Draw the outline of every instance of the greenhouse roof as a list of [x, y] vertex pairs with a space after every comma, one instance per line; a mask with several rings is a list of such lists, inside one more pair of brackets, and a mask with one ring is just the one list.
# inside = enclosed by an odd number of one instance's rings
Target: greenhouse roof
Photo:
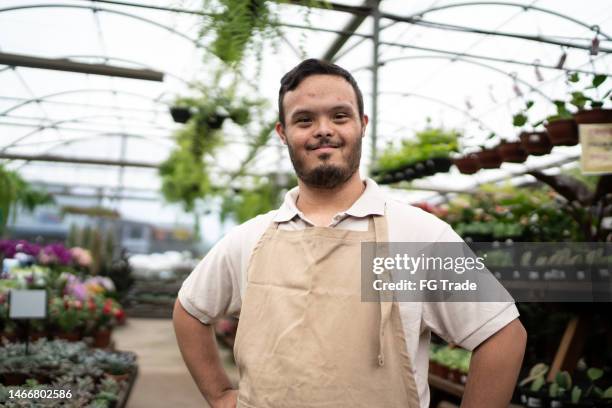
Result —
[[[166, 159], [175, 143], [172, 134], [183, 126], [174, 122], [168, 109], [178, 97], [191, 96], [193, 83], [225, 87], [237, 80], [240, 94], [269, 101], [260, 120], [274, 120], [279, 78], [305, 57], [330, 58], [353, 73], [363, 91], [367, 113], [372, 114], [374, 86], [374, 43], [378, 40], [376, 150], [414, 136], [415, 132], [429, 125], [460, 130], [467, 148], [499, 143], [499, 137], [516, 138], [511, 117], [529, 100], [535, 101], [530, 117], [535, 121], [553, 113], [555, 99], [568, 99], [567, 70], [583, 71], [582, 88], [586, 87], [589, 73], [609, 74], [612, 48], [612, 4], [607, 0], [576, 1], [568, 0], [496, 1], [383, 0], [376, 11], [374, 0], [337, 0], [322, 8], [314, 1], [289, 1], [274, 6], [279, 18], [281, 37], [265, 41], [263, 50], [247, 52], [238, 76], [225, 76], [218, 84], [212, 74], [224, 66], [210, 52], [211, 34], [200, 34], [205, 16], [201, 0], [115, 1], [65, 0], [4, 0], [0, 5], [0, 65], [0, 106], [0, 157], [9, 169], [17, 169], [24, 178], [54, 187], [69, 186], [68, 191], [83, 195], [104, 193], [99, 203], [114, 208], [133, 218], [148, 219], [153, 212], [164, 221], [182, 219], [176, 206], [163, 205], [157, 166]], [[427, 199], [441, 192], [468, 191], [481, 183], [522, 175], [527, 170], [575, 163], [581, 147], [556, 147], [550, 155], [529, 158], [525, 164], [504, 164], [501, 169], [482, 171], [469, 177], [455, 170], [414, 182], [412, 192], [394, 192], [408, 200]], [[248, 153], [258, 127], [225, 126], [226, 144], [215, 158], [211, 171], [219, 182], [226, 185]], [[291, 173], [291, 164], [283, 146], [272, 136], [247, 169], [250, 174]], [[372, 160], [372, 125], [363, 150], [363, 173]], [[52, 64], [55, 70], [35, 68]], [[143, 74], [147, 79], [125, 78]], [[487, 138], [492, 131], [498, 137]]]

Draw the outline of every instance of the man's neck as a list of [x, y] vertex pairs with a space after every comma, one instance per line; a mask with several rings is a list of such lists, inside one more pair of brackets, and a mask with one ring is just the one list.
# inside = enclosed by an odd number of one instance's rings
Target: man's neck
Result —
[[351, 178], [341, 185], [332, 189], [317, 188], [309, 186], [298, 180], [299, 190], [299, 195], [296, 204], [297, 208], [310, 220], [317, 226], [325, 226], [329, 225], [333, 216], [338, 213], [349, 209], [353, 204], [362, 194], [365, 189], [365, 185], [359, 176], [359, 172], [355, 172]]

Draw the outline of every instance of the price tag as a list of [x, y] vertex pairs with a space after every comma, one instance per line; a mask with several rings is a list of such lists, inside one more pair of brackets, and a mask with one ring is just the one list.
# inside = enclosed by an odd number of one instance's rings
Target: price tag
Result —
[[45, 290], [11, 290], [9, 299], [10, 305], [9, 314], [9, 318], [14, 319], [43, 319], [46, 317], [47, 301], [47, 295]]

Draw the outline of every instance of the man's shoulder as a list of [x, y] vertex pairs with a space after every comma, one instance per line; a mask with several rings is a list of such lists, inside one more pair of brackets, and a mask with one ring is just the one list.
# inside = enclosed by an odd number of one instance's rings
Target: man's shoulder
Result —
[[434, 242], [447, 239], [446, 236], [452, 232], [452, 228], [444, 221], [432, 214], [417, 207], [398, 200], [387, 194], [386, 201], [387, 217], [389, 221], [389, 241], [395, 241]]

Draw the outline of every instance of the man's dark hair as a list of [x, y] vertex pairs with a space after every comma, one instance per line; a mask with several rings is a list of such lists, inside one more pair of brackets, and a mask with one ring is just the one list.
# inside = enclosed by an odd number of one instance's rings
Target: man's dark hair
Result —
[[303, 61], [282, 77], [278, 100], [279, 118], [280, 123], [285, 127], [285, 114], [283, 106], [283, 100], [286, 93], [297, 88], [302, 81], [306, 78], [313, 75], [332, 75], [344, 78], [353, 88], [355, 92], [357, 100], [359, 115], [362, 119], [364, 115], [363, 96], [353, 76], [346, 70], [337, 65], [328, 62], [323, 60], [313, 59], [308, 59]]

